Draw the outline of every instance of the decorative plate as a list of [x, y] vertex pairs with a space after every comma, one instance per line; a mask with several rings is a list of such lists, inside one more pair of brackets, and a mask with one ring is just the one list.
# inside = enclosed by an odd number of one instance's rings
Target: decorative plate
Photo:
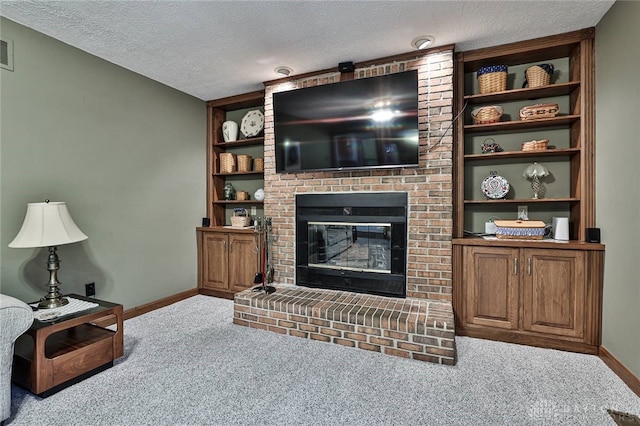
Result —
[[241, 122], [241, 127], [240, 129], [243, 135], [247, 138], [255, 137], [263, 130], [264, 124], [264, 117], [263, 113], [259, 110], [251, 110], [245, 114]]
[[497, 171], [491, 171], [489, 176], [484, 179], [481, 184], [481, 188], [486, 197], [490, 199], [501, 199], [505, 197], [509, 192], [510, 186], [508, 182], [504, 177], [497, 175]]

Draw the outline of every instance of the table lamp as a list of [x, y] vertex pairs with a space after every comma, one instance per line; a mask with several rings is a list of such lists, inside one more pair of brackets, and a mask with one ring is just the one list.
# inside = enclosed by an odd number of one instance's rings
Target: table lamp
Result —
[[540, 178], [543, 178], [549, 175], [548, 169], [543, 165], [539, 163], [535, 162], [526, 168], [523, 173], [523, 177], [531, 180], [531, 186], [533, 193], [533, 198], [536, 199], [543, 198], [546, 191], [543, 185], [540, 180]]
[[39, 203], [28, 203], [27, 211], [21, 228], [14, 240], [9, 244], [9, 248], [26, 248], [49, 247], [49, 254], [47, 264], [47, 269], [50, 274], [47, 294], [40, 302], [38, 307], [43, 309], [56, 308], [67, 304], [68, 300], [63, 297], [59, 290], [60, 283], [57, 277], [60, 262], [56, 252], [57, 246], [82, 241], [88, 238], [76, 225], [70, 215], [65, 202], [52, 202], [47, 201]]

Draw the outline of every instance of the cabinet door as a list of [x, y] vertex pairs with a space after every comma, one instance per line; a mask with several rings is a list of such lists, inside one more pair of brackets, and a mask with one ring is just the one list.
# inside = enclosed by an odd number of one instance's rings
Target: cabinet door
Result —
[[202, 286], [203, 288], [212, 289], [229, 289], [227, 280], [228, 270], [227, 253], [228, 239], [227, 234], [221, 233], [213, 233], [205, 232], [203, 238], [203, 245]]
[[235, 291], [242, 291], [254, 285], [254, 279], [255, 275], [258, 271], [256, 243], [255, 235], [249, 234], [229, 234], [229, 289]]
[[580, 251], [566, 250], [525, 249], [523, 252], [526, 259], [526, 266], [523, 272], [523, 329], [526, 330], [570, 337], [582, 338], [584, 334], [584, 322], [585, 290], [586, 286], [584, 253]]
[[506, 329], [518, 329], [519, 267], [518, 257], [519, 249], [496, 247], [482, 247], [466, 246], [464, 250], [464, 255], [465, 311], [466, 324], [471, 324]]

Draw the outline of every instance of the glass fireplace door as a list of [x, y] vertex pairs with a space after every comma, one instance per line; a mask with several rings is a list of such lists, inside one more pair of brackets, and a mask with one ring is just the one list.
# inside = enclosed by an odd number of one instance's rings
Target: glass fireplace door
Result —
[[359, 223], [337, 222], [308, 222], [307, 226], [308, 234], [308, 266], [312, 267], [382, 273], [391, 273], [391, 223]]

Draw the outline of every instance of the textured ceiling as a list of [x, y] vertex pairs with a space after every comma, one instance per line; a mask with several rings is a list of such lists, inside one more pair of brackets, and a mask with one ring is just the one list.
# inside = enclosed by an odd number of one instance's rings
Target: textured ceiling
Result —
[[592, 1], [527, 1], [260, 1], [14, 1], [0, 0], [0, 15], [116, 64], [204, 100], [213, 99], [261, 89], [262, 82], [277, 78], [273, 68], [284, 65], [293, 68], [295, 74], [330, 68], [344, 61], [358, 62], [411, 51], [411, 40], [426, 33], [436, 37], [434, 46], [456, 44], [456, 50], [468, 50], [595, 26], [613, 4], [614, 0]]

